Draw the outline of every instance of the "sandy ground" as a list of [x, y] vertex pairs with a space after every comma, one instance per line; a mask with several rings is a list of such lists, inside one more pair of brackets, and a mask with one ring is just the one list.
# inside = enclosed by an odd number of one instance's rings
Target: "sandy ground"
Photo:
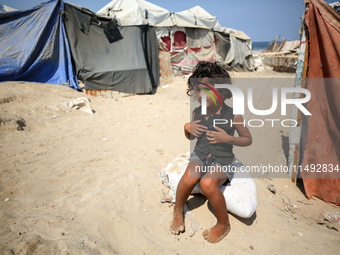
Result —
[[[202, 236], [203, 230], [215, 224], [215, 218], [204, 196], [191, 196], [188, 205], [201, 227], [192, 238], [187, 232], [175, 237], [168, 231], [172, 213], [172, 205], [160, 203], [168, 189], [162, 184], [157, 175], [177, 155], [190, 150], [190, 143], [183, 135], [183, 125], [190, 120], [189, 99], [186, 95], [186, 77], [176, 77], [174, 81], [165, 88], [160, 88], [155, 95], [140, 95], [116, 99], [112, 98], [92, 97], [65, 87], [45, 84], [8, 82], [0, 84], [0, 118], [8, 121], [0, 126], [0, 237], [0, 254], [229, 254], [337, 254], [340, 249], [340, 233], [316, 222], [321, 212], [335, 211], [340, 213], [340, 208], [317, 199], [307, 200], [302, 190], [286, 178], [256, 178], [258, 207], [255, 215], [249, 219], [242, 219], [230, 214], [232, 230], [229, 235], [216, 245], [205, 242]], [[235, 154], [245, 165], [268, 164], [285, 164], [289, 128], [277, 127], [250, 128], [254, 142], [248, 148], [235, 148]], [[61, 104], [83, 96], [87, 97], [95, 113], [91, 114], [77, 110], [65, 111], [58, 108]], [[290, 74], [278, 74], [268, 71], [260, 73], [235, 73], [233, 77], [295, 78]], [[256, 89], [260, 105], [267, 106], [270, 95], [266, 93], [271, 83]], [[268, 184], [275, 184], [277, 193], [273, 194], [267, 188]], [[249, 113], [245, 113], [245, 119], [250, 117]]]

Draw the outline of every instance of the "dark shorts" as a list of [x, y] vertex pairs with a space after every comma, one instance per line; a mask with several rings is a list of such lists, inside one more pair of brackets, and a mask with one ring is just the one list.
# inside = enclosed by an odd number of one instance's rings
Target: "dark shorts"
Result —
[[215, 169], [221, 172], [222, 171], [226, 175], [225, 177], [230, 181], [233, 179], [234, 175], [234, 171], [232, 171], [233, 167], [232, 169], [231, 164], [227, 165], [222, 165], [214, 160], [214, 158], [212, 158], [209, 160], [204, 160], [204, 161], [199, 158], [195, 152], [194, 150], [190, 155], [189, 160], [190, 162], [195, 161], [200, 163], [204, 168], [202, 169], [202, 173], [210, 172], [209, 171], [209, 167], [215, 167]]

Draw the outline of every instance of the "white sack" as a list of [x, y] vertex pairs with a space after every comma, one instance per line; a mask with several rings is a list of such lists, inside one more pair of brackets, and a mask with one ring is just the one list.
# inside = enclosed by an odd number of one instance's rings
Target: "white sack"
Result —
[[[222, 185], [220, 188], [225, 198], [228, 211], [242, 218], [250, 218], [256, 210], [257, 206], [257, 190], [256, 185], [249, 173], [245, 173], [240, 171], [243, 164], [235, 158], [234, 162], [232, 164], [236, 170], [234, 177], [228, 185]], [[189, 161], [190, 152], [180, 154], [162, 170], [158, 175], [164, 185], [170, 188], [169, 194], [172, 198], [172, 202], [175, 202], [177, 186], [181, 178], [185, 171]], [[193, 189], [192, 194], [197, 194], [199, 193], [204, 195], [198, 183]]]

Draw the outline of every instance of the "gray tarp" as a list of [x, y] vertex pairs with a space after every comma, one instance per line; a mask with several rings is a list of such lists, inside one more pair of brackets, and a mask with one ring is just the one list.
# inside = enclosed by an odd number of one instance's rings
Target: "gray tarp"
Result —
[[230, 50], [231, 44], [230, 46], [230, 41], [229, 34], [226, 34], [218, 32], [214, 32], [214, 33], [216, 40], [216, 50], [220, 57], [221, 57], [221, 61], [224, 62], [224, 61], [227, 57], [228, 53]]
[[97, 16], [92, 12], [84, 8], [65, 3], [65, 13], [66, 11], [65, 25], [78, 78], [85, 83], [85, 89], [92, 90], [113, 90], [128, 93], [146, 93], [155, 92], [159, 82], [158, 44], [154, 28], [144, 25], [140, 26], [120, 27], [115, 25], [114, 20]]

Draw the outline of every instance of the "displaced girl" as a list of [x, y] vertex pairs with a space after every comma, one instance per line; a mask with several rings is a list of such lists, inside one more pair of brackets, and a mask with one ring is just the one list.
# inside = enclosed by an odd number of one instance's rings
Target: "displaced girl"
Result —
[[[191, 154], [188, 165], [185, 172], [178, 185], [176, 195], [176, 202], [174, 207], [173, 218], [170, 228], [172, 234], [177, 235], [185, 231], [184, 218], [184, 206], [195, 185], [199, 182], [202, 190], [207, 198], [212, 207], [217, 220], [216, 225], [211, 228], [204, 231], [203, 236], [208, 242], [217, 243], [227, 235], [231, 229], [225, 200], [223, 194], [219, 188], [225, 182], [232, 179], [234, 173], [228, 168], [234, 159], [234, 155], [232, 151], [233, 146], [249, 146], [252, 142], [251, 134], [248, 129], [244, 124], [243, 119], [241, 115], [234, 115], [232, 109], [224, 103], [224, 100], [232, 97], [231, 92], [227, 89], [215, 89], [214, 87], [216, 80], [225, 84], [231, 84], [231, 80], [227, 71], [216, 62], [209, 62], [201, 61], [195, 68], [193, 73], [188, 80], [188, 88], [187, 95], [194, 94], [201, 105], [194, 110], [192, 120], [184, 125], [185, 136], [189, 139], [197, 139], [194, 151]], [[217, 126], [215, 120], [224, 120], [225, 124]], [[238, 137], [234, 137], [234, 130], [238, 131]], [[217, 98], [222, 100], [214, 100]], [[201, 108], [204, 106], [205, 110]]]

